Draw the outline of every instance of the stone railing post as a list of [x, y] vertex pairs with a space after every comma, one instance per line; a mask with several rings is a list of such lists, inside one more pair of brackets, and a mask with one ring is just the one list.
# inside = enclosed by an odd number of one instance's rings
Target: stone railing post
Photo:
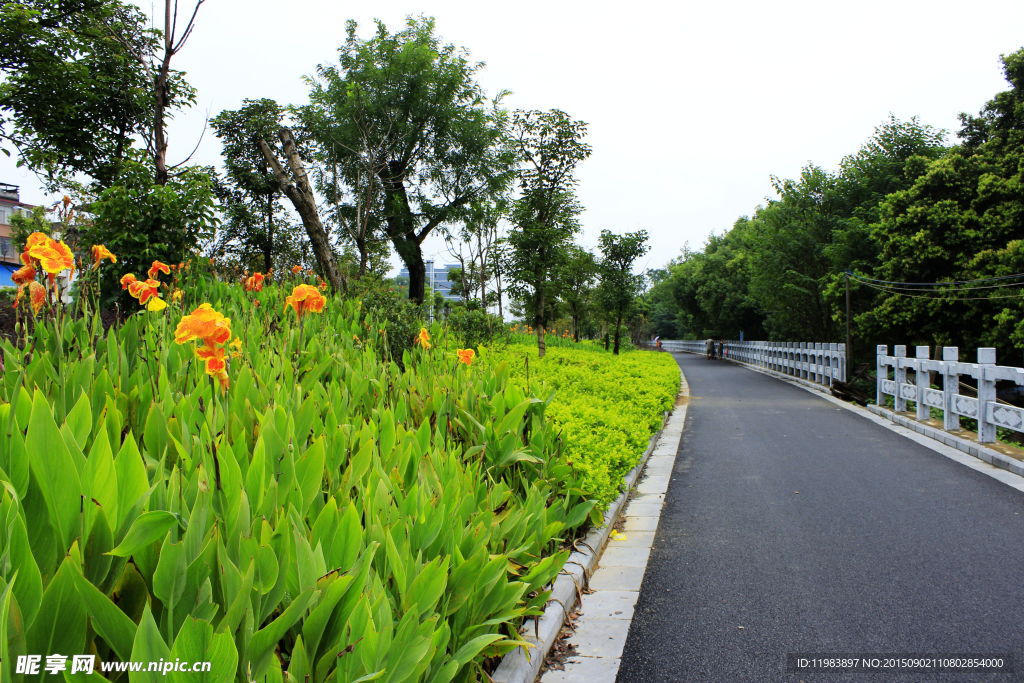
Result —
[[884, 395], [882, 389], [883, 385], [883, 381], [888, 379], [888, 371], [887, 366], [883, 364], [883, 357], [888, 355], [888, 345], [876, 345], [876, 404], [880, 407], [885, 405]]
[[956, 365], [959, 361], [958, 347], [944, 347], [942, 352], [943, 368], [942, 372], [943, 378], [943, 429], [947, 431], [960, 429], [959, 415], [953, 412], [953, 406], [959, 391], [959, 375], [956, 369]]
[[930, 350], [928, 346], [916, 346], [916, 357], [917, 361], [915, 366], [917, 397], [916, 408], [916, 419], [921, 420], [925, 420], [930, 418], [930, 410], [924, 401], [925, 392], [930, 386], [929, 380], [930, 374], [927, 368], [927, 362], [930, 357]]
[[835, 361], [840, 370], [838, 379], [845, 383], [847, 379], [848, 374], [846, 350], [846, 343], [839, 343], [835, 345], [838, 355]]
[[896, 387], [894, 401], [894, 408], [895, 412], [905, 412], [907, 407], [906, 404], [906, 399], [902, 397], [901, 387], [906, 381], [906, 368], [905, 364], [906, 356], [906, 345], [896, 345], [894, 348], [894, 356], [896, 360], [895, 367], [895, 377]]
[[987, 371], [987, 366], [996, 366], [996, 348], [979, 348], [977, 352], [979, 370], [977, 379], [978, 411], [978, 443], [994, 443], [997, 437], [996, 426], [988, 421], [988, 402], [996, 402], [996, 382]]

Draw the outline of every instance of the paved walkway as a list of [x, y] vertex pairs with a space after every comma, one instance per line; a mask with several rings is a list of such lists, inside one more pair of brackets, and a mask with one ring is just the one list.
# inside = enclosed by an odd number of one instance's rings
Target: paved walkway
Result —
[[[1024, 681], [1024, 494], [801, 389], [738, 366], [681, 353], [677, 356], [692, 394], [688, 416], [617, 675], [620, 683], [783, 681]], [[789, 652], [848, 653], [1016, 653], [1016, 674], [795, 674], [784, 671]]]
[[[624, 525], [621, 533], [612, 535], [589, 582], [590, 593], [584, 595], [580, 608], [580, 616], [569, 642], [576, 646], [576, 654], [566, 660], [563, 670], [550, 670], [542, 676], [542, 683], [614, 683], [621, 657], [653, 543], [665, 497], [673, 471], [687, 412], [686, 404], [675, 408], [663, 430], [645, 467], [640, 481], [623, 513]], [[683, 377], [681, 391], [686, 394], [686, 381]]]

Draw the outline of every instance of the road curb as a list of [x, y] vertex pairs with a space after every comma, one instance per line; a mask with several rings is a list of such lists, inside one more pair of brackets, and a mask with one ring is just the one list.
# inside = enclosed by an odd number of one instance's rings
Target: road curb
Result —
[[[651, 438], [647, 448], [639, 463], [624, 476], [625, 489], [606, 511], [603, 526], [588, 533], [582, 551], [573, 552], [568, 559], [562, 572], [554, 582], [552, 593], [544, 613], [535, 623], [534, 619], [526, 620], [520, 630], [525, 640], [533, 646], [529, 655], [520, 647], [506, 655], [490, 678], [495, 683], [533, 683], [548, 653], [556, 640], [569, 612], [575, 607], [581, 591], [594, 569], [612, 530], [668, 422], [671, 412], [665, 412], [661, 427]], [[687, 384], [680, 368], [681, 383], [677, 399], [686, 391]]]

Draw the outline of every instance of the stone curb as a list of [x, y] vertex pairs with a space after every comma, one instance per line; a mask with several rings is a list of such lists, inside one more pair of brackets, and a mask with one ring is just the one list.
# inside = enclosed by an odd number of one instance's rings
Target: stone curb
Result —
[[670, 412], [663, 416], [662, 427], [651, 438], [648, 446], [639, 463], [624, 476], [625, 490], [610, 506], [605, 514], [603, 527], [588, 532], [583, 551], [573, 552], [569, 557], [561, 574], [555, 580], [550, 598], [544, 613], [535, 625], [534, 619], [526, 620], [520, 631], [525, 631], [524, 640], [533, 646], [528, 657], [522, 646], [504, 656], [495, 672], [490, 677], [493, 683], [533, 683], [537, 676], [566, 619], [568, 613], [576, 604], [579, 592], [586, 584], [608, 539], [609, 535], [667, 423]]

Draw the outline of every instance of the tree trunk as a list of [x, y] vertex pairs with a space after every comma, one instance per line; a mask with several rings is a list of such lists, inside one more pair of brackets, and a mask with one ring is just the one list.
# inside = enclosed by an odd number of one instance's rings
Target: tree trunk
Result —
[[477, 237], [478, 241], [478, 251], [480, 259], [480, 289], [481, 293], [480, 297], [482, 309], [486, 313], [487, 311], [485, 281], [486, 283], [485, 272], [486, 251], [483, 249], [482, 236], [478, 233]]
[[613, 355], [619, 355], [620, 349], [620, 343], [621, 321], [623, 316], [623, 312], [621, 307], [618, 312], [617, 321], [614, 338], [614, 346]]
[[535, 325], [537, 330], [538, 340], [538, 354], [539, 358], [544, 358], [546, 351], [546, 344], [544, 324], [544, 314], [545, 298], [542, 291], [538, 291], [537, 295], [535, 315]]
[[278, 131], [284, 153], [288, 163], [289, 171], [285, 170], [266, 141], [260, 139], [259, 144], [264, 156], [273, 169], [283, 192], [287, 195], [300, 215], [308, 235], [319, 266], [333, 290], [337, 292], [342, 291], [342, 281], [324, 228], [318, 213], [315, 197], [305, 170], [298, 153], [292, 132], [287, 128], [283, 127]]
[[496, 271], [497, 297], [498, 301], [499, 315], [503, 322], [502, 297], [502, 293], [500, 271]]
[[267, 236], [264, 242], [263, 257], [264, 255], [264, 272], [267, 273], [272, 269], [272, 261], [274, 237], [273, 212], [273, 193], [268, 193], [267, 222]]

